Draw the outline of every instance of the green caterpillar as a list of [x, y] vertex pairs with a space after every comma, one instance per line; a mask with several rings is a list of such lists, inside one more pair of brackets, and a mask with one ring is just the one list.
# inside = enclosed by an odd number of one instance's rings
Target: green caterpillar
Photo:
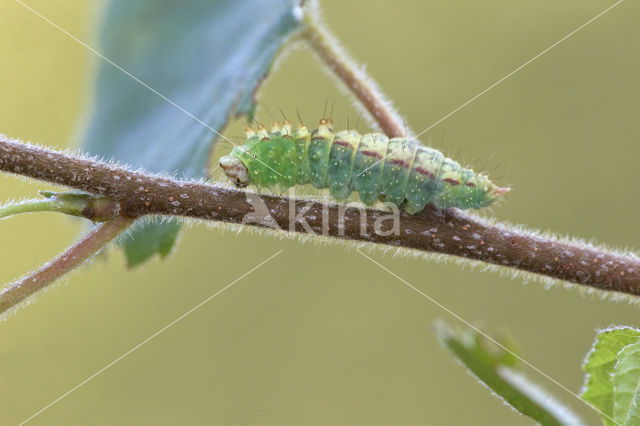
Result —
[[323, 119], [316, 130], [310, 133], [303, 125], [292, 133], [291, 124], [285, 121], [281, 127], [275, 122], [269, 134], [263, 126], [258, 127], [257, 132], [250, 128], [246, 129], [247, 141], [244, 146], [236, 146], [229, 155], [222, 157], [219, 164], [229, 178], [240, 188], [249, 184], [273, 189], [278, 185], [282, 188], [309, 183], [318, 188], [328, 188], [336, 200], [345, 202], [355, 189], [363, 203], [370, 205], [379, 200], [394, 203], [410, 214], [416, 214], [430, 202], [437, 208], [479, 209], [488, 206], [510, 190], [505, 187], [497, 187], [485, 176], [464, 168], [435, 149], [421, 146], [417, 141], [409, 138], [390, 138], [380, 133], [360, 134], [352, 129], [333, 133], [331, 120]]

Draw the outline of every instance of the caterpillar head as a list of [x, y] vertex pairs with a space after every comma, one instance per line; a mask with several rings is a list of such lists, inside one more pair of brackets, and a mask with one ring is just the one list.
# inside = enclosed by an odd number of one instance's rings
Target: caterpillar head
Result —
[[242, 188], [247, 186], [250, 182], [250, 178], [249, 173], [247, 168], [241, 160], [237, 157], [233, 155], [228, 155], [220, 158], [219, 163], [224, 172], [232, 181], [236, 186]]

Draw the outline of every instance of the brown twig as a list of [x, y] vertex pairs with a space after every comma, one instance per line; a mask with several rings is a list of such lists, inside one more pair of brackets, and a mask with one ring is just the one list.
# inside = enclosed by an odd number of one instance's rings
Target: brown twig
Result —
[[0, 314], [6, 311], [74, 269], [94, 255], [108, 243], [127, 229], [133, 223], [132, 218], [118, 217], [114, 219], [100, 224], [94, 228], [85, 236], [54, 259], [35, 272], [11, 284], [5, 289], [0, 292]]
[[[181, 216], [232, 223], [242, 223], [245, 218], [259, 216], [259, 223], [250, 223], [254, 226], [276, 226], [283, 230], [304, 233], [317, 233], [336, 238], [382, 244], [456, 256], [575, 283], [602, 290], [640, 295], [640, 259], [632, 255], [623, 255], [603, 249], [557, 240], [501, 225], [494, 225], [454, 210], [445, 213], [429, 208], [417, 215], [400, 214], [399, 233], [389, 235], [373, 232], [362, 232], [360, 208], [350, 208], [271, 195], [259, 196], [267, 209], [255, 212], [255, 202], [248, 201], [246, 192], [230, 188], [131, 171], [127, 169], [18, 142], [0, 139], [0, 171], [19, 174], [111, 198], [120, 204], [120, 215], [132, 219], [151, 214]], [[390, 214], [386, 211], [367, 209], [364, 221], [367, 230], [375, 229], [375, 224]]]
[[406, 129], [401, 119], [388, 100], [384, 97], [374, 81], [368, 76], [362, 68], [358, 67], [341, 46], [337, 40], [326, 28], [322, 22], [317, 2], [311, 0], [305, 7], [304, 19], [305, 27], [302, 34], [312, 49], [326, 66], [328, 70], [337, 76], [378, 124], [383, 132], [390, 137], [406, 137]]

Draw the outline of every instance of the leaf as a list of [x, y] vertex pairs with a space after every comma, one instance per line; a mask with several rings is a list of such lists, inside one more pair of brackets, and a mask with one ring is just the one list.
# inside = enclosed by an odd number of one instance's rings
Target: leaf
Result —
[[[207, 176], [207, 164], [214, 146], [215, 131], [220, 133], [231, 116], [251, 112], [255, 106], [253, 96], [255, 90], [268, 71], [279, 48], [298, 25], [294, 10], [295, 0], [193, 0], [183, 1], [155, 0], [119, 1], [111, 0], [107, 4], [97, 50], [117, 66], [105, 61], [99, 62], [92, 112], [82, 138], [83, 148], [90, 152], [154, 172], [163, 172], [191, 178]], [[176, 238], [178, 226], [155, 221], [136, 228], [123, 242], [129, 265], [133, 266], [144, 261], [155, 253], [168, 253]]]
[[629, 327], [620, 327], [603, 330], [599, 333], [590, 352], [589, 352], [583, 365], [583, 369], [587, 374], [583, 391], [581, 396], [584, 400], [589, 402], [604, 413], [603, 420], [606, 424], [611, 425], [619, 424], [621, 420], [616, 411], [624, 412], [629, 411], [622, 408], [625, 404], [624, 400], [629, 398], [628, 387], [633, 380], [622, 377], [619, 369], [623, 366], [628, 369], [630, 360], [637, 360], [636, 356], [632, 350], [626, 351], [627, 346], [634, 346], [640, 343], [640, 331]]
[[143, 262], [155, 254], [158, 254], [163, 259], [170, 253], [173, 246], [179, 233], [181, 226], [180, 222], [175, 221], [165, 222], [158, 224], [162, 232], [136, 232], [136, 228], [133, 229], [132, 236], [123, 236], [125, 243], [123, 246], [128, 267], [133, 267]]
[[487, 339], [474, 330], [470, 329], [463, 333], [457, 333], [443, 323], [437, 323], [436, 328], [436, 333], [441, 343], [453, 353], [468, 369], [474, 376], [493, 391], [500, 398], [521, 414], [527, 415], [543, 425], [578, 425], [583, 423], [571, 411], [540, 388], [528, 381], [524, 375], [514, 369], [516, 357], [508, 345], [502, 344], [510, 350], [505, 350]]
[[640, 424], [640, 343], [636, 343], [625, 346], [618, 354], [618, 361], [614, 370], [613, 377], [613, 384], [615, 391], [614, 407], [613, 411], [614, 417], [621, 425], [636, 425]]

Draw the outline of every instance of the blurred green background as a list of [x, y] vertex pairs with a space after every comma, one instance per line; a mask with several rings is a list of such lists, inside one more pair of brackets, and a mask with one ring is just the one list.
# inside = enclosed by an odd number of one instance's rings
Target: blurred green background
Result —
[[[81, 269], [0, 325], [0, 424], [19, 423], [277, 251], [283, 253], [32, 420], [30, 424], [355, 424], [524, 425], [532, 423], [511, 411], [471, 378], [437, 342], [429, 326], [435, 319], [456, 320], [348, 247], [319, 245], [195, 225], [186, 230], [175, 253], [165, 262], [157, 260], [128, 272], [121, 253], [114, 251], [88, 268]], [[637, 130], [640, 57], [637, 50], [639, 4], [626, 1], [430, 131], [423, 141], [479, 168], [488, 159], [491, 175], [514, 188], [504, 203], [492, 210], [498, 219], [621, 247], [640, 247], [638, 216], [640, 186], [635, 167], [640, 154]], [[325, 17], [336, 34], [381, 85], [415, 131], [422, 130], [612, 4], [606, 1], [527, 2], [523, 1], [403, 1], [323, 0]], [[393, 257], [376, 248], [370, 255], [457, 314], [493, 333], [506, 326], [519, 342], [526, 359], [577, 393], [583, 381], [580, 365], [598, 329], [613, 324], [640, 326], [638, 305], [604, 300], [560, 285], [547, 289], [541, 284], [455, 264]], [[75, 122], [87, 107], [90, 79], [98, 58], [14, 1], [0, 2], [0, 94], [0, 133], [58, 148], [72, 147]], [[319, 119], [326, 99], [335, 103], [334, 116], [338, 128], [358, 120], [350, 102], [307, 51], [294, 50], [280, 62], [260, 92], [260, 102], [277, 115], [279, 107], [293, 118], [297, 106], [306, 122]], [[0, 222], [0, 282], [7, 282], [42, 264], [75, 240], [84, 223], [51, 213], [18, 217]], [[93, 45], [99, 2], [72, 0], [32, 0], [27, 3], [70, 32]], [[0, 200], [30, 196], [48, 186], [13, 177], [0, 176]], [[592, 424], [598, 418], [578, 400], [530, 369], [528, 375], [572, 406]], [[241, 136], [240, 123], [228, 129], [228, 136]], [[258, 117], [269, 123], [271, 119], [263, 106]]]

